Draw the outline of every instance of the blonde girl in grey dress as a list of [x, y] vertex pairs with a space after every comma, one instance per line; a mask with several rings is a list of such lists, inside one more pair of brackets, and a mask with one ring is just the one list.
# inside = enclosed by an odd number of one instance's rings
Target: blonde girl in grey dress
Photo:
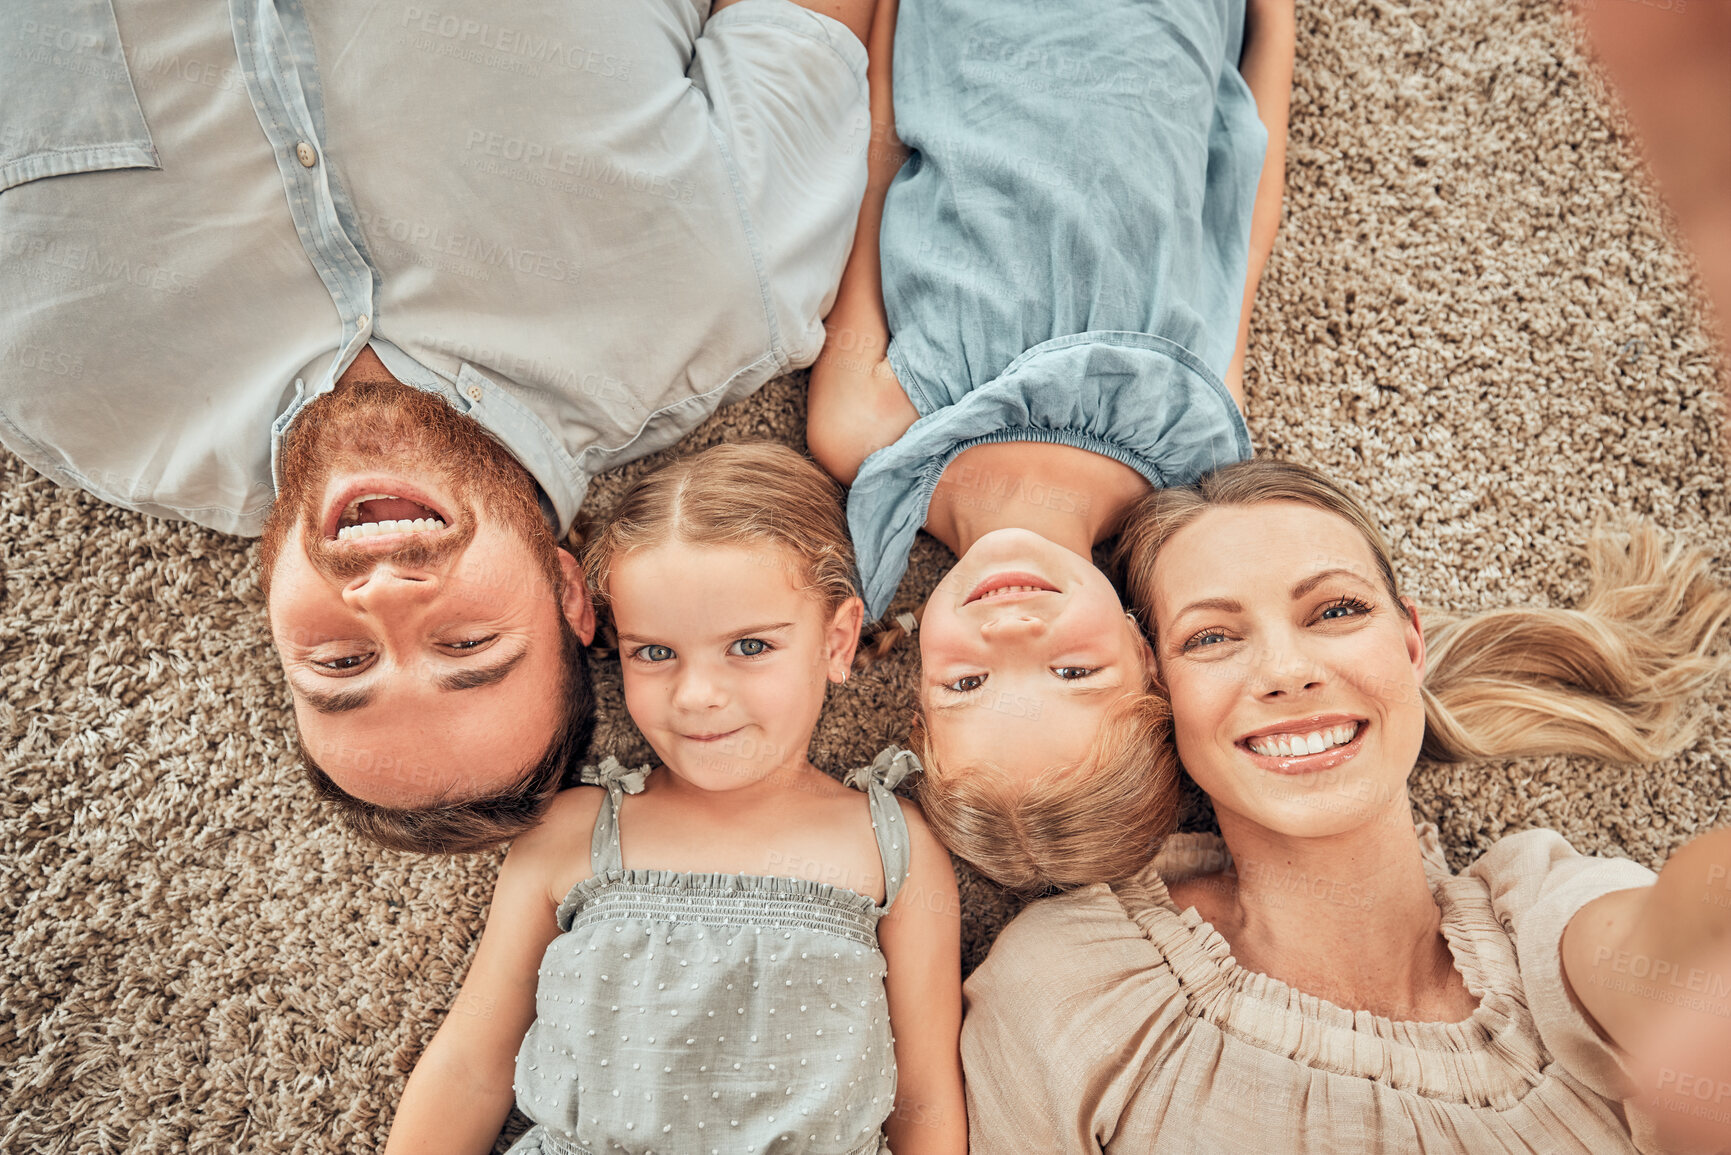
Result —
[[627, 708], [659, 762], [632, 771], [609, 759], [555, 799], [541, 825], [511, 845], [474, 962], [453, 1008], [411, 1076], [386, 1151], [491, 1151], [513, 1101], [535, 1124], [512, 1151], [565, 1155], [623, 1152], [864, 1155], [965, 1152], [967, 1140], [960, 1065], [959, 903], [948, 857], [915, 810], [890, 792], [914, 765], [910, 756], [886, 754], [842, 783], [817, 770], [805, 756], [829, 683], [846, 681], [862, 619], [847, 531], [833, 483], [788, 448], [764, 444], [716, 446], [639, 481], [585, 555], [594, 596], [614, 614]]

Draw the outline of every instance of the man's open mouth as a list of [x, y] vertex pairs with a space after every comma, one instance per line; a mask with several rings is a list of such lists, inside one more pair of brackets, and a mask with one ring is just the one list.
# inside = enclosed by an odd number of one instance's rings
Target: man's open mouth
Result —
[[338, 517], [334, 538], [340, 542], [388, 534], [408, 534], [432, 532], [446, 528], [446, 522], [438, 511], [419, 501], [391, 493], [371, 492], [358, 495], [345, 505]]

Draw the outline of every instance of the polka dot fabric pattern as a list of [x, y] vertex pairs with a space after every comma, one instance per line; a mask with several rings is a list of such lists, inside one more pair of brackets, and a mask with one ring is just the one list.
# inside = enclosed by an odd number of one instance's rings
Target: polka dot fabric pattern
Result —
[[625, 793], [641, 789], [642, 776], [611, 761], [584, 779], [608, 787], [591, 842], [594, 875], [575, 886], [556, 914], [562, 934], [548, 947], [538, 973], [537, 1016], [518, 1054], [516, 1078], [518, 1108], [537, 1124], [513, 1150], [561, 1155], [677, 1155], [877, 1155], [882, 1125], [894, 1104], [896, 1069], [876, 923], [894, 901], [910, 863], [906, 826], [895, 798], [877, 780], [864, 782], [886, 880], [885, 903], [831, 884], [790, 878], [622, 868], [617, 815]]

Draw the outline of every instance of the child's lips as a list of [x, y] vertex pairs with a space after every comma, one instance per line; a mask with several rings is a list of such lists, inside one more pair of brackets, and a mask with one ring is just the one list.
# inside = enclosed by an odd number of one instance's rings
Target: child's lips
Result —
[[724, 732], [716, 732], [701, 734], [687, 734], [683, 736], [686, 740], [703, 743], [710, 743], [719, 741], [737, 734], [741, 728], [735, 728]]

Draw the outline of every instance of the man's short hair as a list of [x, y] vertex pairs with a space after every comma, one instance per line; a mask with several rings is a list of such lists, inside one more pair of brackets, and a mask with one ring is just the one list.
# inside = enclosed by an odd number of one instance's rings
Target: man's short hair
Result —
[[564, 675], [560, 689], [563, 705], [558, 731], [539, 759], [527, 767], [511, 786], [491, 794], [417, 808], [392, 808], [361, 800], [341, 789], [308, 753], [297, 732], [297, 748], [316, 797], [335, 806], [339, 821], [351, 832], [386, 848], [428, 854], [454, 854], [484, 851], [512, 839], [535, 825], [559, 788], [578, 784], [578, 774], [595, 729], [595, 700], [583, 644], [560, 615], [560, 659]]

